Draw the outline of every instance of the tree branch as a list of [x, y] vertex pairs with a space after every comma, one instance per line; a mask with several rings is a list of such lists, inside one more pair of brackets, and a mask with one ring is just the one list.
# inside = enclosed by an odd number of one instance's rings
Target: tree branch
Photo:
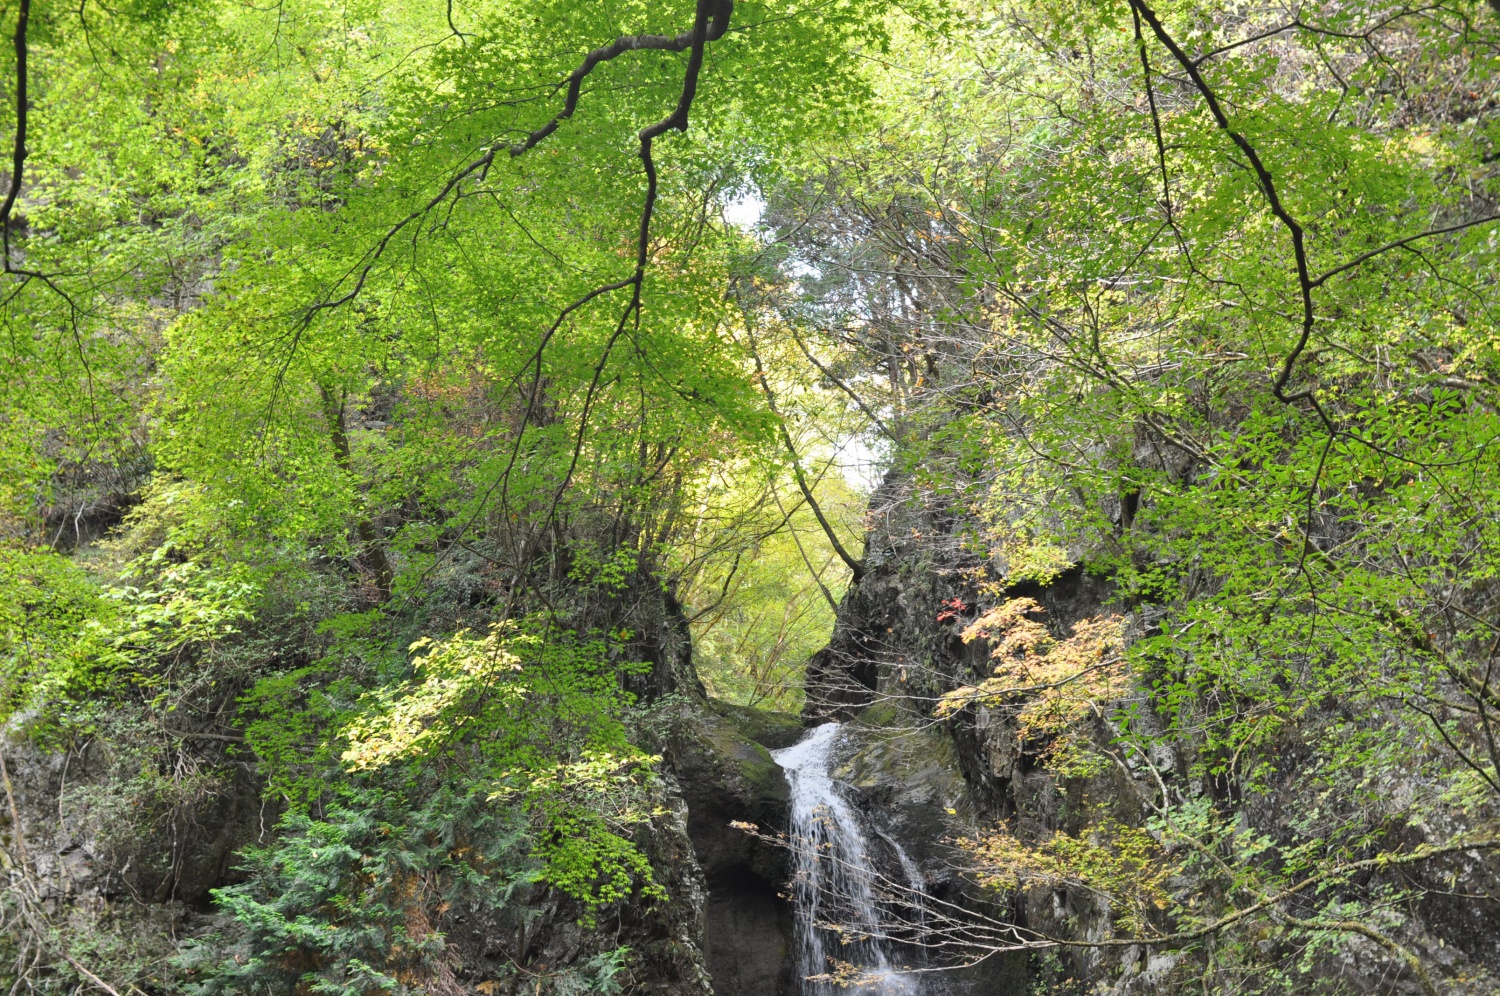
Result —
[[852, 582], [858, 584], [865, 572], [863, 565], [846, 550], [815, 498], [807, 483], [796, 448], [791, 438], [785, 422], [776, 405], [774, 393], [771, 389], [751, 333], [749, 346], [756, 372], [756, 380], [767, 398], [768, 406], [776, 420], [782, 441], [792, 461], [792, 466], [796, 483], [835, 552], [850, 570]]
[[796, 334], [792, 332], [791, 337], [803, 354], [819, 371], [825, 377], [847, 395], [855, 404], [873, 423], [881, 433], [893, 442], [897, 441], [895, 435], [880, 418], [854, 391], [822, 364]]
[[1290, 404], [1300, 400], [1307, 400], [1328, 430], [1333, 433], [1337, 429], [1309, 388], [1289, 395], [1285, 390], [1297, 361], [1305, 351], [1313, 333], [1315, 312], [1312, 296], [1313, 288], [1306, 251], [1304, 228], [1283, 204], [1274, 178], [1249, 140], [1232, 126], [1214, 91], [1200, 73], [1197, 62], [1186, 53], [1166, 29], [1154, 10], [1142, 0], [1130, 0], [1130, 5], [1149, 25], [1157, 38], [1183, 68], [1204, 100], [1216, 124], [1240, 150], [1249, 162], [1257, 178], [1257, 182], [1273, 214], [1290, 233], [1301, 303], [1301, 325], [1299, 338], [1291, 351], [1284, 357], [1279, 374], [1272, 385], [1273, 394], [1283, 403]]
[[[507, 467], [483, 497], [450, 546], [428, 567], [429, 572], [441, 563], [478, 516], [496, 487], [503, 482], [502, 503], [508, 491], [509, 476], [519, 456], [521, 442], [539, 396], [544, 350], [570, 313], [605, 293], [631, 287], [631, 296], [601, 354], [587, 389], [569, 465], [552, 497], [544, 522], [551, 522], [581, 458], [589, 417], [606, 366], [615, 345], [628, 328], [633, 317], [638, 325], [649, 258], [651, 225], [659, 192], [659, 182], [653, 155], [653, 140], [671, 130], [686, 131], [702, 68], [706, 43], [722, 37], [728, 28], [734, 0], [699, 0], [692, 30], [676, 38], [686, 38], [691, 52], [676, 106], [668, 116], [638, 132], [639, 154], [648, 182], [638, 225], [635, 268], [629, 277], [596, 287], [563, 309], [522, 368], [533, 367], [532, 388]], [[513, 145], [512, 156], [521, 154], [555, 131], [558, 122], [571, 115], [577, 103], [576, 88], [570, 84], [570, 103], [546, 126], [533, 133], [537, 140], [519, 151]], [[573, 74], [580, 81], [604, 58], [603, 54], [591, 64], [587, 61]], [[607, 46], [589, 54], [608, 53], [615, 46]], [[607, 57], [612, 58], [633, 48], [625, 47]]]
[[1348, 262], [1332, 269], [1311, 280], [1310, 286], [1316, 288], [1332, 277], [1356, 267], [1373, 258], [1391, 250], [1404, 247], [1413, 242], [1435, 236], [1459, 231], [1500, 220], [1500, 214], [1493, 214], [1468, 221], [1425, 231], [1393, 241], [1356, 257]]
[[14, 39], [16, 58], [16, 131], [13, 145], [10, 183], [4, 200], [0, 207], [0, 239], [3, 239], [4, 267], [7, 273], [13, 272], [11, 261], [11, 241], [12, 213], [23, 184], [29, 107], [28, 86], [28, 49], [27, 34], [29, 23], [30, 0], [20, 0]]

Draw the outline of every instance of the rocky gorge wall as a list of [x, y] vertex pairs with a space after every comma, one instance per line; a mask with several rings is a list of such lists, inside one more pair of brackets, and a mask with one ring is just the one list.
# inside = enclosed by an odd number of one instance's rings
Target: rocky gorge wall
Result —
[[[972, 581], [976, 560], [956, 538], [970, 525], [957, 516], [885, 493], [871, 517], [864, 576], [844, 597], [829, 644], [807, 668], [807, 707], [801, 716], [779, 715], [710, 700], [696, 679], [681, 610], [670, 598], [648, 606], [637, 651], [654, 666], [637, 691], [650, 704], [635, 739], [663, 757], [655, 817], [637, 836], [669, 898], [657, 903], [624, 902], [583, 928], [576, 909], [540, 887], [515, 898], [515, 915], [496, 917], [454, 908], [435, 920], [455, 954], [457, 993], [513, 962], [551, 968], [582, 964], [619, 944], [633, 951], [625, 991], [680, 996], [798, 996], [795, 923], [787, 890], [788, 852], [768, 839], [787, 829], [788, 780], [769, 752], [794, 744], [811, 725], [835, 719], [846, 724], [834, 771], [871, 835], [875, 859], [890, 878], [902, 876], [900, 854], [913, 861], [933, 901], [1056, 936], [1098, 940], [1110, 932], [1110, 911], [1088, 890], [1048, 885], [1006, 894], [976, 890], [950, 840], [1003, 819], [1020, 833], [1080, 832], [1091, 811], [1139, 827], [1154, 784], [1144, 768], [1117, 767], [1083, 778], [1058, 778], [1019, 738], [1011, 720], [981, 707], [939, 722], [932, 715], [939, 696], [989, 673], [987, 649], [958, 635], [982, 596]], [[132, 801], [103, 791], [127, 760], [99, 742], [68, 753], [48, 753], [9, 736], [3, 744], [10, 784], [0, 822], [9, 854], [25, 849], [29, 883], [48, 916], [97, 936], [100, 951], [131, 947], [136, 960], [180, 958], [183, 939], [211, 939], [229, 926], [212, 908], [209, 890], [235, 880], [239, 851], [269, 839], [279, 814], [250, 762], [234, 753], [235, 733], [187, 734], [177, 746], [215, 777], [196, 799], [144, 833], [120, 836], [107, 810]], [[921, 992], [930, 996], [1023, 996], [1041, 986], [1056, 994], [1093, 990], [1118, 996], [1175, 991], [1189, 966], [1139, 947], [1074, 950], [1060, 958], [992, 957], [969, 969], [923, 977]], [[1456, 855], [1421, 872], [1417, 884], [1435, 886], [1406, 927], [1405, 940], [1473, 984], [1450, 990], [1480, 996], [1500, 967], [1500, 869], [1476, 856]], [[1107, 582], [1075, 567], [1046, 586], [1015, 586], [1007, 594], [1036, 598], [1053, 626], [1063, 627], [1109, 610], [1125, 614], [1127, 633], [1144, 631], [1150, 620], [1119, 601]], [[1415, 980], [1375, 945], [1355, 943], [1316, 965], [1315, 977], [1352, 993], [1416, 993]], [[1289, 754], [1287, 775], [1272, 793], [1236, 801], [1246, 824], [1274, 833], [1301, 804]], [[1187, 782], [1187, 760], [1165, 747], [1156, 767]], [[942, 960], [919, 948], [906, 952], [912, 962], [935, 968]], [[735, 823], [755, 824], [763, 834], [748, 834]], [[1444, 884], [1465, 882], [1465, 896]]]
[[[3, 794], [0, 805], [0, 977], [7, 992], [58, 993], [80, 984], [119, 994], [177, 994], [190, 991], [226, 960], [243, 961], [242, 925], [215, 905], [214, 890], [246, 881], [246, 851], [275, 841], [284, 805], [235, 725], [234, 700], [246, 686], [228, 682], [205, 701], [183, 695], [164, 723], [148, 702], [121, 701], [109, 709], [90, 737], [58, 744], [28, 734], [23, 715], [0, 731]], [[617, 989], [685, 996], [711, 991], [702, 949], [707, 891], [690, 830], [686, 794], [668, 764], [647, 799], [650, 818], [632, 833], [666, 898], [647, 902], [633, 898], [588, 916], [577, 902], [540, 883], [516, 883], [505, 896], [445, 899], [441, 888], [427, 889], [407, 901], [405, 935], [442, 935], [433, 979], [411, 976], [411, 984], [453, 994], [477, 991], [489, 996], [555, 986], [559, 992], [612, 974]], [[649, 741], [651, 730], [671, 728], [669, 712], [694, 715], [704, 709], [682, 608], [652, 580], [600, 603], [575, 606], [581, 618], [629, 620], [630, 658], [650, 664], [633, 675], [631, 692], [655, 707], [636, 740]], [[618, 970], [596, 972], [622, 946], [630, 953]], [[476, 588], [474, 570], [459, 567], [459, 581]], [[466, 846], [483, 849], [494, 843], [478, 836]], [[503, 823], [494, 832], [513, 834]]]
[[[990, 675], [989, 647], [983, 639], [966, 644], [959, 635], [987, 597], [972, 580], [988, 567], [964, 540], [976, 523], [900, 492], [903, 482], [892, 476], [876, 496], [867, 539], [865, 575], [843, 600], [831, 640], [808, 666], [806, 720], [846, 719], [855, 746], [839, 771], [867, 812], [922, 860], [934, 892], [952, 899], [969, 890], [944, 841], [1002, 821], [1020, 838], [1079, 833], [1102, 815], [1132, 828], [1144, 825], [1157, 785], [1154, 773], [1132, 759], [1085, 777], [1061, 777], [1049, 769], [1006, 714], [973, 706], [942, 722], [931, 718], [939, 696]], [[1421, 870], [1385, 876], [1392, 888], [1431, 889], [1403, 912], [1400, 941], [1442, 969], [1447, 993], [1479, 994], [1500, 991], [1500, 860], [1473, 851], [1434, 861]], [[1029, 992], [1135, 994], [1200, 991], [1193, 964], [1140, 946], [1101, 949], [1071, 948], [1056, 956], [1015, 959], [989, 991], [1002, 994]], [[1267, 790], [1231, 794], [1191, 773], [1192, 742], [1162, 738], [1151, 764], [1182, 790], [1214, 798], [1248, 830], [1286, 836], [1291, 815], [1324, 803], [1297, 776], [1298, 747], [1291, 741]], [[1048, 884], [966, 899], [986, 914], [1057, 937], [1093, 941], [1111, 936], [1109, 904], [1084, 888]], [[1004, 598], [1034, 598], [1055, 633], [1102, 614], [1120, 614], [1127, 643], [1150, 630], [1153, 611], [1127, 603], [1104, 578], [1089, 573], [1085, 551], [1076, 564], [1045, 586], [1025, 582], [1005, 589]], [[1316, 991], [1374, 994], [1421, 993], [1416, 975], [1387, 949], [1359, 936], [1302, 963], [1300, 985]], [[1213, 882], [1177, 881], [1176, 893], [1212, 892]], [[1100, 718], [1091, 736], [1108, 745], [1119, 732]], [[1148, 707], [1135, 720], [1159, 732], [1161, 722]], [[1450, 836], [1459, 826], [1431, 827], [1434, 836]], [[1145, 683], [1131, 693], [1149, 702]], [[1380, 887], [1378, 874], [1360, 884]], [[1399, 797], [1401, 785], [1381, 789]]]

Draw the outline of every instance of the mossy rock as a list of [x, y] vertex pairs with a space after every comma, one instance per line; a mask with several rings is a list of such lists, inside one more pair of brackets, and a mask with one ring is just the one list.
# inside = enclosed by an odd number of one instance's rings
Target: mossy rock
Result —
[[774, 750], [791, 746], [801, 739], [806, 730], [801, 718], [795, 715], [737, 705], [712, 698], [708, 704], [717, 714], [730, 721], [748, 738], [763, 747]]
[[697, 856], [710, 884], [726, 881], [746, 870], [774, 888], [786, 879], [785, 856], [782, 850], [758, 840], [732, 824], [746, 822], [776, 833], [785, 829], [790, 790], [782, 768], [774, 761], [766, 747], [751, 739], [738, 723], [722, 714], [717, 704], [698, 701], [683, 704], [671, 727], [665, 753], [688, 807], [688, 828]]
[[738, 776], [750, 787], [753, 798], [770, 800], [784, 805], [789, 791], [783, 771], [772, 757], [768, 749], [749, 734], [741, 724], [721, 714], [703, 715], [700, 728], [702, 741], [711, 751], [712, 759], [720, 769]]
[[837, 774], [865, 795], [876, 791], [905, 804], [928, 805], [950, 808], [967, 803], [966, 787], [961, 774], [956, 753], [950, 739], [937, 729], [909, 726], [900, 720], [877, 715], [876, 722], [867, 722], [868, 709], [849, 730], [856, 750], [837, 768]]
[[910, 722], [910, 716], [892, 700], [885, 700], [874, 703], [860, 712], [856, 721], [859, 726], [884, 728], [905, 725]]

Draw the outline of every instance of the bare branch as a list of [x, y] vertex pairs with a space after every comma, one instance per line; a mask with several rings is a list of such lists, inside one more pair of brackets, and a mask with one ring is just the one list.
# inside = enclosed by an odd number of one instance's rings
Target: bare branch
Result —
[[1359, 266], [1365, 262], [1393, 249], [1402, 248], [1414, 242], [1427, 238], [1459, 231], [1485, 224], [1500, 221], [1500, 214], [1493, 214], [1467, 221], [1425, 231], [1393, 241], [1361, 255], [1311, 280], [1310, 287], [1318, 287], [1332, 277]]

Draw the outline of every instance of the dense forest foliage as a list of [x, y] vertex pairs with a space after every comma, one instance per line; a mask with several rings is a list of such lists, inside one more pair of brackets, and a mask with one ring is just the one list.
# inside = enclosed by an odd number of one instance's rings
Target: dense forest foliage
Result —
[[[952, 860], [980, 900], [945, 907], [915, 940], [944, 968], [1020, 951], [1044, 992], [1112, 985], [1120, 951], [1154, 967], [1121, 992], [1354, 992], [1337, 959], [1388, 963], [1381, 991], [1490, 993], [1500, 903], [1500, 262], [1500, 6], [1471, 0], [1256, 3], [1036, 0], [463, 0], [255, 5], [247, 0], [7, 0], [0, 74], [0, 326], [0, 774], [4, 789], [0, 978], [10, 994], [665, 992], [629, 927], [691, 892], [662, 850], [679, 804], [672, 724], [710, 703], [823, 718], [882, 700], [917, 730], [969, 731], [1002, 716], [1019, 753], [1074, 801], [1056, 826], [996, 808], [951, 829]], [[863, 581], [898, 561], [941, 578], [953, 596], [921, 606], [932, 627], [982, 652], [962, 680], [901, 656], [873, 678], [822, 650]], [[1014, 896], [1060, 889], [1094, 896], [1104, 924], [1057, 931], [1003, 916]], [[505, 923], [519, 940], [483, 964], [459, 953], [457, 912]], [[1111, 594], [1077, 619], [1043, 612], [1044, 593], [1082, 578]], [[1458, 963], [1430, 921], [1433, 898], [1487, 938]], [[86, 893], [61, 886], [74, 843], [86, 839], [95, 880]], [[565, 955], [527, 960], [528, 931], [572, 930]], [[28, 764], [54, 785], [44, 811], [16, 786]], [[1124, 806], [1110, 778], [1143, 793]]]

